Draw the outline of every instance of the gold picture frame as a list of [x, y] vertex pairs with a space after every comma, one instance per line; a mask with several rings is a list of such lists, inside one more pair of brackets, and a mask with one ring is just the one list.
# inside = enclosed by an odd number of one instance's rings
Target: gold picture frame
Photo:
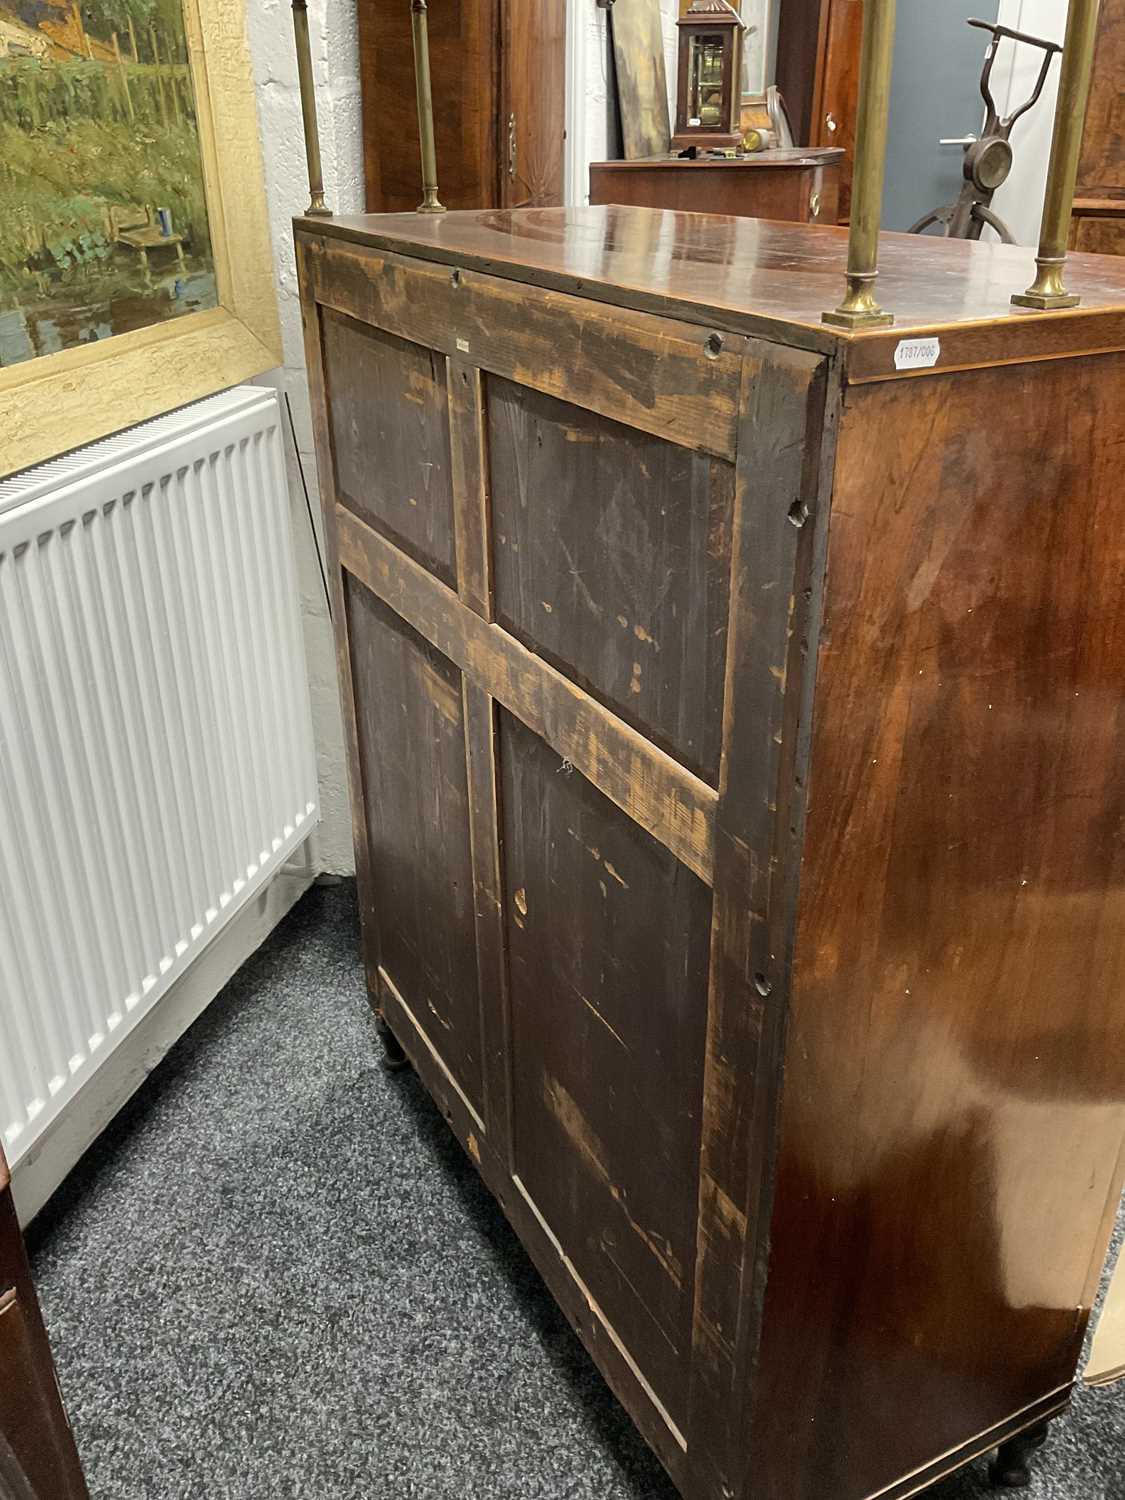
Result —
[[254, 84], [242, 0], [183, 0], [186, 36], [196, 101], [206, 199], [220, 306], [90, 344], [72, 348], [0, 370], [0, 478], [280, 366], [283, 359]]

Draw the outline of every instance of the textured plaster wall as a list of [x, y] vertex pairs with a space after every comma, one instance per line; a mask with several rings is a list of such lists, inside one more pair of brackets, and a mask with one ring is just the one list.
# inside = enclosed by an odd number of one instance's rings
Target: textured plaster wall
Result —
[[[329, 873], [348, 873], [354, 868], [348, 795], [331, 628], [298, 470], [298, 453], [319, 527], [319, 507], [290, 219], [309, 203], [290, 0], [246, 0], [251, 54], [256, 85], [284, 345], [284, 368], [263, 379], [291, 397], [297, 435], [297, 452], [288, 440], [292, 521], [298, 556], [302, 613], [316, 734], [323, 820], [317, 845], [320, 868]], [[328, 202], [339, 212], [360, 212], [364, 208], [358, 58], [354, 0], [308, 0]]]

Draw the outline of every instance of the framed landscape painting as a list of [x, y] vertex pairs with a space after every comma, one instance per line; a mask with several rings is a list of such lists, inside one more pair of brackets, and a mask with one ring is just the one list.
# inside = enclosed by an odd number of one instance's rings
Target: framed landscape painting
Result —
[[0, 476], [262, 372], [280, 361], [276, 304], [253, 88], [246, 44], [243, 0], [0, 0]]

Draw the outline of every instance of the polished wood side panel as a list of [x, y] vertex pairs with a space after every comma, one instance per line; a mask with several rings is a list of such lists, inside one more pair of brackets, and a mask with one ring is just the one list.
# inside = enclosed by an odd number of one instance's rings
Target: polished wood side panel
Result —
[[7, 1482], [15, 1500], [89, 1500], [77, 1452], [61, 1400], [50, 1351], [9, 1186], [7, 1166], [0, 1151], [0, 1491]]
[[[434, 90], [436, 143], [442, 203], [453, 209], [492, 206], [500, 202], [501, 128], [497, 98], [500, 73], [498, 40], [503, 10], [501, 0], [444, 0], [429, 7], [428, 22]], [[421, 200], [421, 170], [410, 6], [378, 0], [358, 0], [358, 12], [367, 208], [373, 212], [411, 212]]]
[[702, 1068], [711, 900], [707, 888], [518, 721], [501, 715], [501, 747], [505, 901], [512, 993], [515, 1165], [519, 1180], [673, 1421], [683, 1429], [690, 1355], [696, 1183], [699, 1157], [699, 1082]]
[[[1034, 251], [1029, 248], [887, 233], [880, 237], [880, 298], [897, 318], [893, 328], [857, 334], [830, 330], [821, 320], [824, 309], [838, 302], [847, 259], [847, 232], [838, 226], [793, 224], [613, 206], [436, 216], [378, 216], [299, 221], [300, 236], [333, 248], [331, 281], [320, 277], [316, 294], [346, 312], [374, 304], [379, 285], [364, 291], [336, 258], [339, 243], [423, 258], [431, 275], [440, 277], [442, 264], [460, 269], [463, 283], [471, 280], [470, 269], [508, 278], [512, 300], [525, 297], [525, 285], [579, 296], [597, 316], [600, 302], [675, 319], [677, 340], [700, 326], [705, 346], [711, 331], [722, 330], [728, 352], [737, 352], [731, 334], [759, 336], [795, 347], [842, 354], [846, 380], [933, 379], [950, 370], [1125, 349], [1125, 262], [1107, 256], [1075, 255], [1068, 260], [1067, 281], [1083, 300], [1077, 310], [1043, 313], [1013, 309], [1009, 296], [1034, 275]], [[547, 365], [559, 375], [547, 393], [595, 407], [584, 392], [599, 389], [603, 357], [612, 376], [633, 366], [609, 349], [597, 360], [568, 334], [553, 364], [547, 340]], [[932, 371], [899, 371], [894, 358], [901, 338], [923, 331], [939, 334], [940, 354]], [[653, 429], [686, 444], [711, 429], [713, 419], [696, 410], [680, 429]], [[457, 312], [438, 295], [434, 304], [442, 319], [431, 347], [446, 348]], [[643, 427], [643, 401], [609, 414]], [[721, 446], [712, 440], [706, 451], [730, 457], [724, 417]], [[519, 372], [490, 365], [497, 372], [521, 380]], [[729, 390], [730, 373], [722, 372], [721, 390]], [[658, 407], [664, 390], [658, 383], [654, 393]]]
[[714, 782], [718, 770], [730, 581], [730, 535], [734, 498], [734, 467], [506, 381], [489, 379], [486, 392], [497, 619], [530, 647], [697, 773]]
[[410, 1007], [466, 1097], [483, 1118], [481, 1018], [476, 961], [475, 909], [461, 677], [458, 669], [353, 578], [346, 579], [347, 618], [358, 719], [358, 744], [371, 852], [371, 871], [381, 967]]
[[616, 204], [800, 222], [837, 222], [841, 158], [834, 152], [823, 151], [819, 162], [804, 152], [780, 152], [728, 162], [704, 159], [590, 164], [590, 204]]
[[1117, 1160], [1125, 1121], [1125, 953], [1120, 936], [1125, 918], [1125, 594], [1125, 536], [1119, 523], [1120, 455], [1125, 445], [1125, 358], [1112, 356], [864, 388], [847, 396], [833, 503], [797, 941], [764, 1334], [747, 1443], [747, 1482], [760, 1500], [861, 1500], [921, 1469], [938, 1478], [932, 1461], [1039, 1402], [1066, 1398], [1105, 1245], [1107, 1201], [1120, 1193]]
[[330, 312], [325, 315], [323, 330], [328, 407], [338, 498], [447, 581], [454, 582], [456, 567], [445, 361], [440, 355], [366, 324]]

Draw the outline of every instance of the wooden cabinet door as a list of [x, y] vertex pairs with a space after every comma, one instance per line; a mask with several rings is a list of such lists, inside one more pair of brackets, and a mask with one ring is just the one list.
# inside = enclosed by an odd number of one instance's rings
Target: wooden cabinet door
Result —
[[839, 213], [840, 223], [849, 220], [859, 89], [859, 72], [863, 17], [863, 0], [831, 0], [822, 61], [812, 123], [812, 144], [839, 147], [847, 152], [842, 162]]
[[61, 1401], [45, 1329], [32, 1284], [22, 1237], [11, 1196], [6, 1164], [0, 1153], [0, 1500], [88, 1500], [78, 1455]]
[[[428, 15], [440, 198], [449, 210], [497, 206], [500, 149], [497, 74], [500, 0], [433, 0]], [[410, 4], [387, 5], [380, 0], [361, 0], [358, 9], [367, 209], [371, 212], [411, 212], [421, 199], [421, 169]]]
[[504, 17], [503, 48], [504, 55], [500, 129], [501, 151], [501, 204], [512, 208], [562, 205], [564, 188], [566, 0], [507, 0]]

